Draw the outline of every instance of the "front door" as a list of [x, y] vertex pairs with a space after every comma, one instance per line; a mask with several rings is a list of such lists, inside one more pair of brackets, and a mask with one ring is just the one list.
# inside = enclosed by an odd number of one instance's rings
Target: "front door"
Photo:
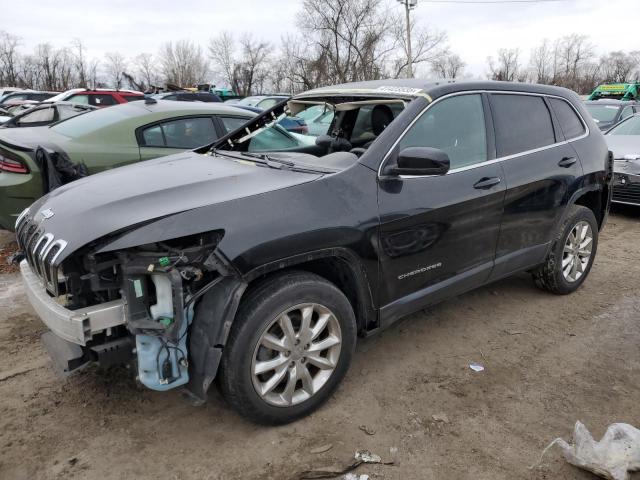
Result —
[[379, 254], [381, 261], [381, 321], [383, 326], [426, 305], [475, 287], [487, 281], [493, 266], [502, 213], [505, 188], [501, 164], [492, 160], [494, 156], [493, 141], [486, 101], [480, 93], [471, 93], [448, 97], [429, 106], [403, 136], [394, 152], [400, 152], [404, 148], [417, 146], [439, 148], [447, 153], [451, 163], [450, 172], [441, 176], [409, 176], [381, 178], [379, 188], [379, 211], [380, 215]]

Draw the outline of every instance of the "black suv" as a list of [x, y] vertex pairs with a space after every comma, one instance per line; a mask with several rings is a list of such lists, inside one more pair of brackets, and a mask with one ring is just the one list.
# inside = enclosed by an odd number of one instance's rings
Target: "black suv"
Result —
[[[50, 330], [43, 339], [57, 364], [68, 372], [90, 361], [108, 365], [131, 362], [140, 382], [155, 391], [184, 386], [196, 401], [203, 402], [214, 377], [231, 405], [255, 421], [274, 424], [290, 421], [311, 412], [329, 397], [347, 371], [358, 335], [367, 336], [426, 306], [521, 271], [530, 271], [537, 285], [557, 295], [573, 292], [587, 279], [610, 203], [612, 164], [604, 139], [576, 93], [557, 87], [493, 82], [425, 82], [411, 79], [340, 85], [312, 90], [281, 103], [247, 123], [231, 116], [222, 119], [229, 133], [211, 148], [166, 157], [108, 171], [66, 185], [37, 201], [19, 217], [15, 229], [26, 260], [20, 264], [29, 299]], [[277, 124], [285, 111], [292, 116], [317, 105], [334, 115], [323, 136], [292, 135]]]

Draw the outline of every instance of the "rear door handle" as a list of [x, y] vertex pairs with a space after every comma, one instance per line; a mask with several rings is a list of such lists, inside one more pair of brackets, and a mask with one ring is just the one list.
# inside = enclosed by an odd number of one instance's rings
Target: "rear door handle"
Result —
[[558, 164], [558, 166], [562, 167], [567, 168], [571, 166], [577, 162], [577, 158], [575, 157], [564, 157]]
[[484, 177], [474, 184], [473, 187], [476, 189], [481, 189], [486, 190], [491, 188], [496, 185], [498, 185], [501, 181], [502, 180], [498, 177]]

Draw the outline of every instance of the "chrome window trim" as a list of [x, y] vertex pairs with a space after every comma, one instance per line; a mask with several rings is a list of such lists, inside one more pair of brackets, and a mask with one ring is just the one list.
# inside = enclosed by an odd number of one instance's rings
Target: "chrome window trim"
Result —
[[382, 170], [391, 154], [414, 124], [434, 105], [443, 100], [456, 96], [474, 94], [496, 94], [519, 95], [555, 98], [569, 104], [580, 120], [585, 130], [584, 133], [576, 137], [545, 146], [514, 154], [497, 158], [474, 164], [449, 170], [446, 175], [448, 175], [470, 170], [524, 156], [571, 143], [585, 138], [589, 136], [590, 132], [589, 126], [581, 114], [571, 102], [558, 95], [538, 93], [510, 91], [486, 90], [470, 90], [451, 93], [437, 98], [426, 106], [412, 121], [404, 130], [385, 155], [378, 169], [377, 175], [379, 179], [386, 179], [393, 178], [408, 179], [438, 177], [442, 175], [411, 175], [389, 176], [382, 175]]

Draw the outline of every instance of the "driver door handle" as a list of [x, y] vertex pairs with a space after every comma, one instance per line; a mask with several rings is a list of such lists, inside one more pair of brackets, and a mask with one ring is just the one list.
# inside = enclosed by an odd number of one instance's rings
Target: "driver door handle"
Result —
[[566, 168], [568, 168], [577, 162], [577, 158], [575, 157], [564, 157], [558, 164], [558, 166]]
[[486, 190], [491, 188], [496, 185], [498, 185], [501, 181], [502, 180], [498, 177], [484, 177], [474, 184], [473, 187], [476, 189], [481, 189]]

